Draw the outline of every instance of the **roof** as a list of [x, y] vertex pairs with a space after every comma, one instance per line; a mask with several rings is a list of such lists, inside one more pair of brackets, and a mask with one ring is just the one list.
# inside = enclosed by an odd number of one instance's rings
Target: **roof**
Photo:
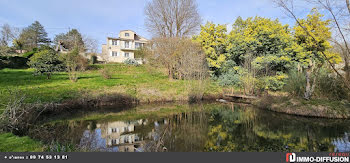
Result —
[[[114, 37], [107, 37], [107, 39], [118, 40], [125, 40], [129, 41], [127, 40], [133, 41], [134, 39], [120, 38], [119, 36], [118, 38]], [[121, 30], [120, 32], [126, 31], [130, 31], [135, 33], [135, 35], [137, 35], [140, 39], [144, 39], [146, 41], [148, 41], [148, 39], [139, 35], [135, 32], [132, 30]], [[142, 41], [143, 41], [143, 40], [139, 40]]]
[[122, 30], [119, 32], [127, 31], [131, 31], [135, 33], [137, 33], [132, 30]]
[[121, 38], [107, 37], [107, 39], [118, 40], [128, 40], [133, 41], [135, 39], [131, 39]]

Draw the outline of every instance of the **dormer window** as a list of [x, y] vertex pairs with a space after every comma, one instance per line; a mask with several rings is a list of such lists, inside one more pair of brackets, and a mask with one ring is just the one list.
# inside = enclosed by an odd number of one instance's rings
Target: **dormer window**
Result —
[[125, 37], [129, 37], [131, 35], [129, 33], [125, 33]]

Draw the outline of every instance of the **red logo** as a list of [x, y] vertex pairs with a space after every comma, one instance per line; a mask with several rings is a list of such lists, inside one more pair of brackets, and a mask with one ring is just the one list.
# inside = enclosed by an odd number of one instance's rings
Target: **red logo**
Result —
[[286, 156], [286, 162], [288, 162], [292, 163], [296, 161], [296, 154], [294, 153], [287, 153]]

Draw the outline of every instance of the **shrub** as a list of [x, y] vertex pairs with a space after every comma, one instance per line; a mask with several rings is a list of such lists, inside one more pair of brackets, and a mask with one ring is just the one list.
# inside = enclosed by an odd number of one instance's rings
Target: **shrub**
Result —
[[88, 67], [88, 60], [84, 57], [79, 54], [79, 50], [80, 49], [76, 48], [74, 50], [66, 54], [62, 54], [60, 57], [60, 58], [63, 62], [65, 66], [66, 71], [68, 72], [69, 78], [71, 81], [76, 82], [77, 82], [78, 78], [78, 75], [79, 71], [85, 71]]
[[129, 58], [123, 62], [128, 65], [138, 66], [139, 64], [135, 59], [131, 59]]
[[111, 79], [111, 78], [113, 74], [113, 73], [110, 67], [106, 66], [105, 66], [99, 71], [102, 77], [106, 79]]
[[204, 93], [208, 86], [208, 80], [194, 80], [192, 81], [188, 81], [187, 87], [188, 93], [188, 99], [190, 103], [197, 102], [203, 100]]
[[[339, 77], [333, 76], [332, 76], [330, 71], [327, 69], [323, 68], [322, 67], [320, 71], [317, 75], [317, 81], [314, 92], [313, 96], [315, 96], [319, 98], [324, 98], [332, 100], [339, 100], [348, 99], [349, 95], [344, 87], [343, 83]], [[286, 80], [286, 84], [284, 87], [284, 91], [289, 92], [292, 96], [303, 97], [304, 97], [305, 89], [306, 78], [304, 73], [293, 70], [288, 75], [288, 79]]]
[[285, 74], [281, 73], [277, 73], [277, 75], [275, 76], [271, 76], [265, 77], [261, 79], [261, 80], [265, 81], [263, 82], [265, 85], [265, 89], [268, 90], [277, 91], [283, 89], [283, 88], [285, 84], [285, 80], [287, 77]]
[[27, 66], [28, 59], [23, 57], [15, 56], [0, 56], [0, 69], [3, 68], [11, 68], [15, 69], [28, 68], [28, 64]]
[[322, 98], [326, 98], [332, 100], [339, 100], [348, 99], [349, 97], [347, 92], [345, 88], [344, 87], [343, 83], [339, 77], [329, 75], [331, 74], [331, 73], [324, 69], [321, 69], [319, 76], [318, 84], [316, 86], [315, 92], [315, 96], [321, 97]]
[[84, 71], [88, 69], [89, 68], [89, 64], [88, 59], [80, 55], [78, 55], [77, 58], [78, 70], [80, 71]]
[[288, 92], [293, 96], [303, 97], [304, 96], [305, 88], [306, 79], [304, 74], [296, 70], [291, 70], [288, 75], [288, 78], [285, 83], [286, 83], [284, 87], [284, 91]]
[[31, 57], [29, 62], [28, 63], [28, 64], [30, 67], [35, 69], [34, 75], [46, 75], [48, 80], [49, 79], [50, 79], [52, 74], [61, 70], [62, 70], [62, 62], [60, 61], [58, 56], [56, 52], [52, 50], [44, 50], [37, 53], [35, 53], [33, 57]]
[[231, 93], [235, 93], [233, 92], [233, 88], [236, 86], [239, 87], [241, 86], [240, 75], [233, 71], [230, 71], [225, 73], [220, 76], [219, 76], [218, 80], [218, 84], [221, 86], [226, 87], [231, 87]]
[[15, 134], [22, 134], [27, 131], [28, 127], [34, 122], [35, 122], [37, 117], [41, 114], [41, 112], [37, 112], [37, 108], [35, 106], [38, 104], [26, 104], [25, 102], [27, 98], [27, 97], [22, 91], [18, 90], [9, 90], [10, 96], [9, 100], [7, 102], [4, 106], [6, 107], [0, 116], [0, 128], [5, 131], [11, 132]]
[[24, 53], [22, 57], [26, 58], [30, 58], [37, 52], [35, 51], [30, 51], [25, 53]]

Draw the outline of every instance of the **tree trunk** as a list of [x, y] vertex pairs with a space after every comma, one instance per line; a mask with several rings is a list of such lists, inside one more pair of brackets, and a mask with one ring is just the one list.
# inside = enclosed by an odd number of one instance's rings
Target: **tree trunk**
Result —
[[[317, 67], [311, 66], [306, 70], [306, 88], [305, 92], [304, 97], [306, 100], [310, 100], [314, 92], [317, 82], [318, 75], [320, 70], [322, 66], [322, 64], [318, 65]], [[315, 75], [314, 75], [312, 83], [310, 82], [312, 77], [312, 73], [313, 71]]]
[[173, 75], [172, 68], [169, 68], [168, 72], [168, 76], [171, 81], [173, 79]]
[[350, 1], [348, 0], [346, 0], [346, 2], [349, 13], [350, 15]]
[[346, 51], [343, 51], [344, 55], [344, 62], [345, 66], [344, 64], [345, 77], [347, 81], [350, 81], [350, 71], [349, 62], [348, 55]]
[[306, 81], [306, 88], [305, 90], [304, 97], [306, 100], [310, 100], [310, 99], [312, 95], [312, 89], [310, 81], [311, 75], [311, 68], [308, 68], [305, 73]]

